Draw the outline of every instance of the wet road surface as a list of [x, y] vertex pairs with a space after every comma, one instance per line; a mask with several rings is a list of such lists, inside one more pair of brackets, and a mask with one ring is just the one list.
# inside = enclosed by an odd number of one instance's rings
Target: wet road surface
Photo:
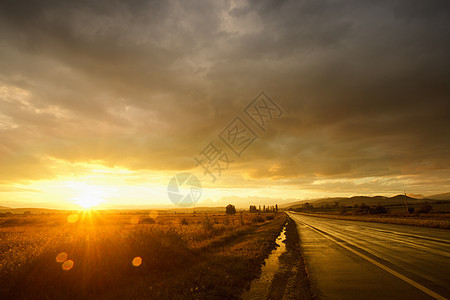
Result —
[[297, 223], [301, 241], [301, 247], [307, 263], [313, 287], [317, 289], [320, 298], [328, 299], [450, 299], [450, 230], [354, 221], [329, 219], [289, 213], [290, 217]]

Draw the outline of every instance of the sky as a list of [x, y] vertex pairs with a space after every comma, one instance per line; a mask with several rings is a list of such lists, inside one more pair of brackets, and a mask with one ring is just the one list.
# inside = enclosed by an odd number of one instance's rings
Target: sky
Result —
[[[182, 172], [193, 175], [202, 184], [197, 206], [223, 205], [233, 196], [241, 207], [251, 204], [254, 197], [265, 197], [269, 205], [299, 199], [359, 195], [395, 195], [403, 192], [426, 195], [450, 192], [450, 5], [448, 1], [399, 0], [395, 1], [142, 1], [79, 1], [49, 0], [21, 2], [4, 0], [0, 4], [0, 205], [14, 207], [73, 208], [94, 205], [101, 207], [176, 207], [167, 191], [172, 179]], [[191, 186], [185, 184], [180, 192], [189, 191]]]

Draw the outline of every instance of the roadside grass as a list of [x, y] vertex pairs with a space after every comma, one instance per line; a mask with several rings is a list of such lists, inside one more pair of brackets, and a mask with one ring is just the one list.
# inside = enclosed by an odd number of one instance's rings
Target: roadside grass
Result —
[[261, 264], [275, 246], [275, 240], [279, 233], [285, 220], [285, 215], [279, 214], [275, 221], [258, 226], [253, 225], [216, 240], [208, 246], [193, 252], [192, 261], [182, 269], [163, 273], [164, 279], [156, 281], [156, 284], [150, 287], [143, 281], [131, 286], [117, 294], [121, 298], [137, 298], [141, 297], [153, 299], [184, 299], [188, 298], [201, 299], [239, 299], [243, 291], [249, 287], [251, 282], [259, 273]]
[[288, 218], [286, 229], [286, 239], [284, 242], [286, 245], [286, 251], [279, 258], [280, 266], [279, 271], [275, 274], [269, 289], [269, 291], [267, 299], [317, 299], [317, 294], [311, 286], [306, 263], [301, 251], [300, 240], [296, 224], [292, 219]]
[[336, 214], [314, 213], [303, 213], [293, 212], [296, 214], [301, 214], [318, 217], [326, 218], [368, 222], [383, 223], [414, 226], [446, 229], [450, 229], [450, 217], [446, 215], [438, 216], [440, 217], [430, 216], [420, 216], [412, 215], [408, 216], [404, 215], [344, 215]]
[[275, 245], [274, 241], [287, 217], [283, 212], [262, 223], [251, 222], [257, 214], [238, 214], [232, 217], [224, 214], [193, 214], [159, 215], [151, 223], [146, 215], [111, 214], [79, 216], [79, 221], [72, 224], [67, 223], [67, 216], [34, 216], [23, 219], [15, 217], [8, 220], [2, 220], [5, 226], [0, 223], [0, 299], [35, 299], [139, 299], [216, 298], [237, 299], [258, 273], [260, 266]]

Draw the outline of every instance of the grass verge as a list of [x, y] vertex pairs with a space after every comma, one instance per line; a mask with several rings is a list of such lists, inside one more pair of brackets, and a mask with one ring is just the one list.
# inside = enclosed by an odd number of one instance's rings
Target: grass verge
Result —
[[273, 278], [271, 285], [269, 289], [268, 299], [316, 299], [317, 297], [310, 284], [309, 277], [304, 258], [301, 251], [299, 234], [298, 233], [296, 223], [292, 220], [289, 217], [286, 228], [286, 239], [284, 242], [286, 245], [286, 251], [279, 257], [280, 268]]

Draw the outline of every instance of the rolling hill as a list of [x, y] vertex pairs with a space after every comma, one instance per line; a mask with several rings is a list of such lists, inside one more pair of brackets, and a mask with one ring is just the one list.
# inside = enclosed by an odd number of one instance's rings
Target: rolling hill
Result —
[[439, 200], [450, 200], [450, 191], [449, 193], [445, 193], [439, 194], [431, 195], [427, 197], [428, 199]]
[[[340, 205], [359, 205], [363, 204], [370, 205], [375, 205], [382, 204], [380, 205], [400, 204], [404, 203], [405, 199], [405, 195], [397, 195], [392, 197], [378, 196], [364, 196], [342, 197], [325, 198], [306, 200], [284, 204], [279, 207], [284, 208], [297, 208], [301, 206], [306, 203], [310, 203], [316, 207], [329, 204], [327, 205], [333, 206], [336, 202]], [[432, 201], [438, 199], [431, 199], [427, 197], [427, 199], [417, 199], [412, 197], [406, 196], [406, 198], [409, 204], [413, 204], [420, 203], [427, 201]]]

